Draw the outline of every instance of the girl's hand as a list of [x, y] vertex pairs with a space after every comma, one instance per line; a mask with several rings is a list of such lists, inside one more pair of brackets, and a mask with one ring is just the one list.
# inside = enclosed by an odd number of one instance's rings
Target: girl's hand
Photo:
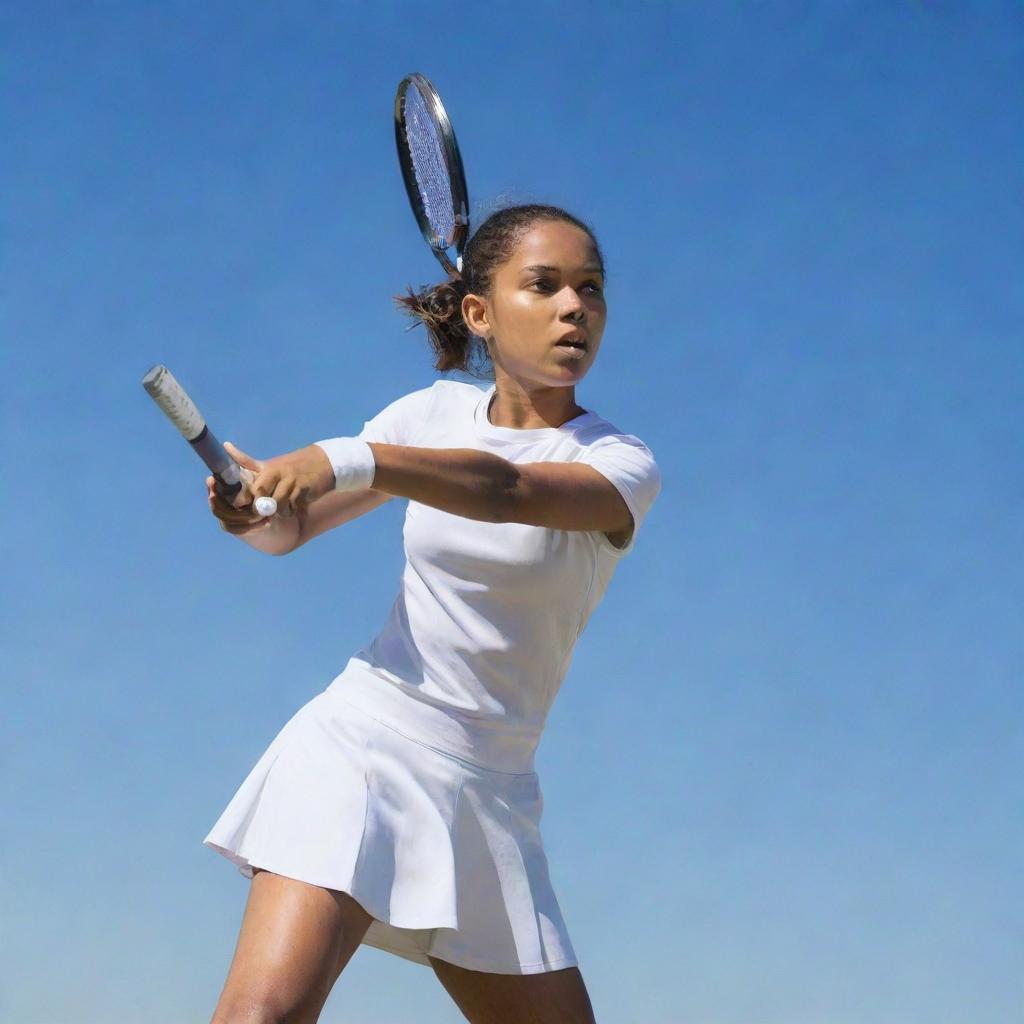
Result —
[[206, 477], [208, 492], [208, 502], [212, 513], [220, 522], [221, 528], [230, 533], [239, 536], [245, 535], [266, 527], [274, 517], [261, 517], [254, 512], [251, 506], [251, 499], [244, 486], [235, 499], [236, 502], [246, 502], [237, 506], [232, 504], [216, 490], [214, 476]]
[[256, 497], [271, 496], [278, 502], [278, 515], [292, 516], [315, 500], [335, 489], [334, 470], [330, 460], [320, 447], [312, 445], [263, 462], [251, 458], [226, 441], [225, 446], [242, 467], [248, 495], [247, 500], [251, 503]]
[[[251, 483], [264, 468], [265, 463], [250, 456], [239, 449], [230, 442], [225, 442], [224, 447], [240, 466], [242, 486], [231, 502], [216, 490], [213, 476], [207, 476], [208, 500], [212, 512], [220, 521], [222, 528], [228, 532], [239, 536], [248, 534], [268, 525], [274, 517], [263, 517], [256, 514], [252, 507], [254, 496], [251, 491]], [[292, 514], [286, 510], [285, 515]]]

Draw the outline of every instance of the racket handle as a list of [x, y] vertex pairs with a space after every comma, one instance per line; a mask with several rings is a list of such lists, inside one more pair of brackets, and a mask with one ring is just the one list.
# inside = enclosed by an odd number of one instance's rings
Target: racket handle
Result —
[[230, 500], [237, 496], [242, 487], [241, 467], [228, 454], [216, 437], [204, 426], [200, 436], [188, 442], [214, 475], [216, 488], [221, 495]]
[[[232, 504], [242, 487], [243, 481], [248, 482], [253, 478], [251, 471], [245, 470], [231, 457], [218, 439], [213, 435], [195, 404], [165, 366], [158, 364], [148, 371], [142, 382], [146, 390], [214, 475], [216, 491]], [[277, 512], [277, 502], [270, 497], [258, 498], [255, 510], [264, 518]]]

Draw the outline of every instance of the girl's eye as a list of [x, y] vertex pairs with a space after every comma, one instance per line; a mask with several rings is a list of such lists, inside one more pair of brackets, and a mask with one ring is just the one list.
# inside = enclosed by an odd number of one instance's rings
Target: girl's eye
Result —
[[[589, 288], [596, 294], [600, 294], [602, 290], [601, 286], [595, 282], [587, 282], [581, 287]], [[552, 286], [550, 282], [542, 279], [532, 283], [531, 287], [538, 287], [544, 289], [550, 289]]]

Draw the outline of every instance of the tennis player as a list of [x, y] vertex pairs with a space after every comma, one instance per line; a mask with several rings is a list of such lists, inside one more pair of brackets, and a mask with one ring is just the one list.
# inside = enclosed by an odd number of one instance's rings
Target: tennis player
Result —
[[355, 654], [328, 687], [299, 709], [275, 737], [204, 840], [252, 880], [237, 946], [213, 1022], [316, 1022], [336, 979], [361, 943], [431, 966], [468, 1021], [479, 1024], [593, 1024], [593, 1010], [549, 875], [539, 824], [544, 801], [533, 757], [578, 638], [661, 488], [660, 472], [648, 446], [577, 403], [576, 387], [597, 359], [606, 321], [604, 262], [594, 232], [557, 206], [523, 205], [499, 210], [482, 223], [466, 246], [461, 272], [422, 292], [397, 297], [402, 309], [426, 327], [439, 371], [458, 370], [493, 381], [487, 389], [447, 378], [398, 399], [365, 424], [358, 436], [329, 439], [263, 462], [231, 446], [231, 454], [255, 474], [243, 503], [265, 494], [278, 499], [279, 513], [268, 520], [226, 503], [207, 480], [209, 505], [224, 529], [261, 551], [278, 556], [397, 497], [408, 499], [404, 530], [406, 562], [391, 615], [373, 642]]

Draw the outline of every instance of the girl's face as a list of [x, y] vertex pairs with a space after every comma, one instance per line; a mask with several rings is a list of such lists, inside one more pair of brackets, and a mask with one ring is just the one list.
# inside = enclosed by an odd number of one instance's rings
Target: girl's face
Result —
[[[595, 248], [588, 234], [574, 225], [559, 221], [539, 221], [524, 235], [508, 260], [493, 274], [490, 298], [468, 295], [463, 302], [463, 315], [472, 332], [491, 340], [488, 346], [494, 364], [512, 377], [544, 386], [571, 386], [584, 377], [596, 358], [606, 322], [603, 275]], [[571, 335], [581, 341], [583, 347], [571, 347], [562, 340]]]

